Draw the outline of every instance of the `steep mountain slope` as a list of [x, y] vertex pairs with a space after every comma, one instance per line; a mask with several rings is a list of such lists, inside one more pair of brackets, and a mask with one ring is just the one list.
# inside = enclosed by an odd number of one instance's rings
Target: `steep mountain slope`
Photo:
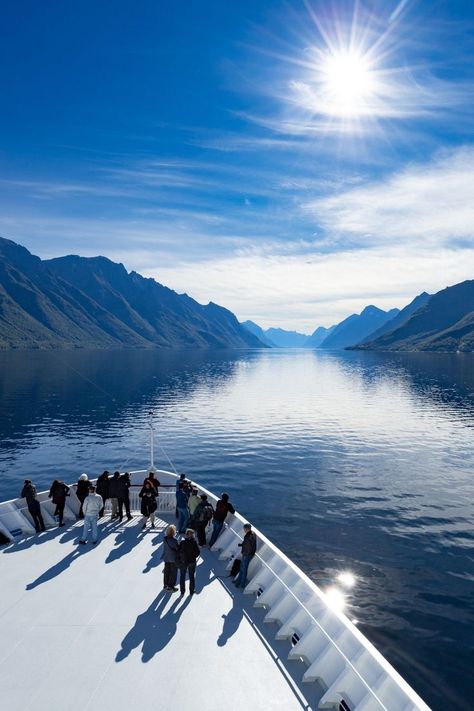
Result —
[[242, 328], [231, 312], [213, 303], [203, 306], [186, 295], [180, 295], [150, 279], [146, 279], [134, 272], [128, 274], [124, 267], [103, 257], [87, 259], [79, 257], [67, 257], [43, 262], [12, 241], [0, 238], [0, 348], [127, 347], [262, 347], [262, 343], [252, 334]]
[[277, 347], [288, 348], [295, 348], [304, 347], [306, 341], [308, 337], [306, 334], [302, 334], [295, 331], [289, 331], [279, 328], [270, 328], [265, 331], [265, 336], [271, 340]]
[[0, 239], [0, 345], [5, 348], [22, 347], [109, 347], [126, 340], [136, 346], [144, 345], [144, 341], [84, 293], [49, 272], [38, 257], [33, 256], [24, 248], [8, 240]]
[[387, 321], [379, 328], [367, 336], [362, 342], [353, 347], [357, 349], [365, 344], [375, 340], [383, 335], [392, 331], [404, 324], [411, 316], [429, 300], [430, 296], [427, 292], [423, 292], [416, 297], [396, 315], [391, 319]]
[[275, 345], [266, 335], [263, 329], [257, 324], [250, 320], [241, 323], [242, 326], [259, 338], [261, 342], [269, 347], [275, 347]]
[[368, 305], [359, 315], [354, 314], [345, 319], [339, 324], [334, 329], [331, 333], [319, 346], [324, 349], [343, 349], [347, 347], [355, 345], [364, 339], [371, 333], [393, 318], [400, 312], [397, 308], [386, 312], [372, 305]]
[[318, 348], [329, 335], [333, 332], [336, 327], [334, 324], [332, 327], [326, 328], [321, 326], [315, 329], [315, 330], [307, 339], [304, 345], [309, 348]]
[[471, 350], [473, 341], [474, 280], [468, 280], [459, 284], [449, 287], [435, 294], [403, 324], [398, 328], [363, 346], [367, 349], [374, 350], [442, 350], [450, 351], [465, 350]]

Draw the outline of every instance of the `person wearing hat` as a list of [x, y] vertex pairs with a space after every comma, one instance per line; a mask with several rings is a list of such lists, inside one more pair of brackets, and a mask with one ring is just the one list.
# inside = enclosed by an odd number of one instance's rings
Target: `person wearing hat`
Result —
[[82, 473], [77, 482], [76, 489], [76, 495], [80, 503], [79, 519], [84, 519], [83, 508], [83, 504], [85, 500], [89, 493], [89, 483], [88, 476], [86, 473]]
[[99, 513], [103, 505], [103, 497], [96, 493], [96, 487], [92, 484], [89, 485], [89, 493], [84, 502], [83, 506], [84, 520], [83, 535], [79, 542], [81, 544], [86, 544], [90, 530], [92, 537], [92, 542], [94, 546], [97, 542], [98, 536], [98, 523]]
[[247, 573], [249, 564], [256, 551], [256, 537], [250, 524], [248, 523], [243, 525], [244, 535], [243, 542], [239, 544], [242, 550], [242, 559], [239, 574], [234, 584], [238, 587], [246, 588], [247, 582]]

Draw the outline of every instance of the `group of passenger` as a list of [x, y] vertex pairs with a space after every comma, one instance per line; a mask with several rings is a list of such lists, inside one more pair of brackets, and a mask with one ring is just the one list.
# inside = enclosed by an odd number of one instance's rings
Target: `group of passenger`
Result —
[[[182, 473], [176, 483], [176, 511], [177, 525], [168, 525], [164, 537], [162, 557], [164, 564], [164, 591], [177, 592], [177, 575], [180, 570], [179, 589], [184, 596], [186, 576], [189, 578], [189, 594], [195, 594], [195, 572], [200, 550], [207, 546], [206, 531], [212, 521], [212, 530], [209, 541], [209, 548], [213, 547], [221, 532], [228, 514], [234, 514], [235, 510], [227, 494], [223, 492], [214, 509], [206, 494], [200, 494], [197, 488]], [[84, 520], [83, 531], [78, 544], [85, 545], [90, 536], [92, 544], [96, 546], [98, 539], [98, 519], [103, 516], [107, 499], [111, 501], [111, 520], [117, 519], [122, 522], [124, 509], [128, 520], [132, 520], [129, 491], [131, 484], [129, 473], [121, 474], [117, 470], [111, 477], [107, 469], [98, 477], [96, 486], [89, 480], [87, 474], [82, 474], [77, 482], [76, 494], [80, 504], [79, 517]], [[138, 496], [141, 500], [142, 528], [146, 529], [148, 521], [154, 529], [160, 483], [154, 472], [150, 472], [143, 482]], [[233, 582], [238, 587], [246, 587], [248, 566], [256, 551], [256, 537], [248, 522], [244, 527], [239, 575]], [[21, 495], [26, 501], [37, 532], [45, 531], [45, 527], [36, 488], [30, 480], [25, 480]], [[64, 510], [69, 488], [63, 481], [54, 480], [48, 494], [55, 506], [55, 514], [58, 518], [59, 526], [64, 526]]]

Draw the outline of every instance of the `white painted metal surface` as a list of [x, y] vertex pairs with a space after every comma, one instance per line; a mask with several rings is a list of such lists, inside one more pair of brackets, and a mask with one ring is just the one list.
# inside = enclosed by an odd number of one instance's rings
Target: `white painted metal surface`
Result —
[[[257, 530], [258, 550], [249, 568], [249, 582], [244, 593], [233, 588], [227, 576], [239, 548], [244, 520], [239, 514], [231, 516], [213, 551], [205, 549], [196, 575], [199, 595], [180, 599], [162, 592], [160, 552], [163, 526], [173, 519], [175, 474], [157, 471], [157, 477], [165, 486], [159, 496], [160, 531], [141, 531], [139, 517], [126, 524], [102, 521], [100, 543], [96, 548], [77, 546], [80, 524], [32, 535], [32, 524], [23, 499], [0, 504], [0, 530], [7, 532], [13, 541], [0, 549], [0, 574], [2, 582], [0, 601], [0, 697], [3, 711], [46, 711], [58, 705], [65, 711], [85, 711], [104, 704], [117, 710], [141, 708], [192, 710], [202, 705], [210, 709], [335, 709], [355, 711], [400, 711], [429, 710], [421, 699], [347, 618], [331, 608], [324, 593]], [[48, 498], [41, 495], [46, 526], [54, 521]], [[132, 488], [131, 503], [135, 512], [139, 507], [138, 488]], [[75, 495], [69, 498], [70, 518], [79, 509]], [[131, 479], [136, 485], [143, 480], [144, 472], [134, 472]]]

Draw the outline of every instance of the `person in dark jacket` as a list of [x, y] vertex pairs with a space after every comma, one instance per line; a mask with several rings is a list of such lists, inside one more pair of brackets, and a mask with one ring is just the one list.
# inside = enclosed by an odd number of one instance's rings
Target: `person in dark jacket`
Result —
[[144, 518], [142, 528], [145, 530], [148, 518], [150, 518], [151, 524], [151, 528], [155, 528], [154, 519], [154, 513], [157, 507], [157, 496], [156, 491], [151, 482], [147, 478], [139, 494], [141, 501], [141, 512]]
[[159, 490], [160, 482], [156, 477], [154, 472], [150, 471], [146, 479], [144, 480], [143, 485], [144, 485], [146, 481], [150, 481], [154, 488], [155, 488], [157, 495], [159, 494]]
[[209, 549], [213, 546], [217, 539], [223, 527], [225, 519], [228, 513], [235, 514], [235, 509], [229, 501], [229, 496], [227, 493], [223, 493], [217, 503], [216, 506], [213, 517], [213, 530], [209, 544]]
[[25, 498], [27, 503], [28, 509], [33, 519], [35, 527], [37, 533], [45, 531], [45, 526], [42, 515], [40, 502], [37, 498], [37, 491], [35, 486], [30, 480], [26, 479], [21, 493], [21, 498]]
[[164, 590], [168, 592], [177, 592], [178, 588], [175, 587], [177, 575], [177, 565], [176, 565], [178, 549], [178, 542], [176, 538], [176, 527], [173, 525], [169, 525], [166, 531], [163, 542], [163, 549], [161, 558], [164, 562]]
[[188, 528], [184, 539], [179, 543], [178, 556], [178, 563], [180, 571], [180, 586], [181, 596], [185, 595], [185, 587], [186, 573], [188, 573], [189, 579], [189, 589], [190, 595], [193, 595], [195, 590], [195, 574], [197, 558], [200, 556], [200, 550], [194, 536], [194, 529]]
[[109, 473], [106, 469], [97, 479], [96, 492], [98, 494], [102, 497], [103, 501], [103, 505], [99, 513], [99, 518], [103, 516], [106, 502], [109, 497]]
[[183, 483], [179, 483], [178, 488], [176, 492], [176, 506], [178, 521], [178, 531], [180, 534], [184, 533], [189, 519], [188, 498], [185, 492], [184, 485]]
[[120, 486], [118, 501], [119, 515], [119, 520], [122, 521], [123, 517], [123, 507], [125, 506], [126, 515], [128, 520], [131, 520], [133, 518], [130, 512], [130, 504], [129, 489], [131, 485], [130, 476], [128, 472], [127, 472], [121, 476], [119, 480]]
[[206, 527], [212, 518], [214, 511], [211, 503], [209, 502], [206, 494], [201, 494], [201, 502], [194, 511], [194, 519], [199, 545], [204, 547], [206, 544]]
[[120, 494], [122, 489], [120, 482], [120, 472], [115, 471], [111, 479], [109, 479], [109, 497], [111, 501], [112, 508], [111, 515], [111, 520], [119, 517], [118, 503]]
[[241, 544], [238, 545], [242, 548], [242, 559], [239, 574], [234, 584], [238, 587], [246, 588], [247, 582], [247, 573], [249, 564], [256, 551], [256, 537], [249, 523], [245, 523], [243, 527], [245, 535]]
[[65, 526], [63, 520], [66, 498], [69, 494], [69, 487], [63, 482], [55, 479], [52, 484], [48, 495], [52, 500], [56, 507], [53, 515], [58, 516], [59, 527]]
[[84, 518], [83, 508], [84, 500], [88, 496], [89, 492], [89, 487], [90, 483], [88, 479], [88, 475], [84, 473], [79, 477], [76, 487], [76, 495], [79, 500], [80, 504], [79, 518]]

